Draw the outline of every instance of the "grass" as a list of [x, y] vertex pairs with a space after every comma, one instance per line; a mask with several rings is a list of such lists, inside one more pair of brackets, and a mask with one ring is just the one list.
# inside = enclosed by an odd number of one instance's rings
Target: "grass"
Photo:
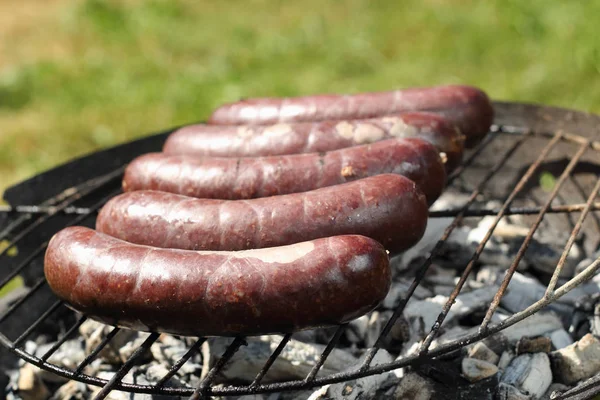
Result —
[[270, 95], [295, 95], [325, 92], [352, 92], [449, 83], [465, 83], [480, 86], [496, 99], [536, 102], [600, 112], [600, 27], [591, 16], [600, 15], [600, 1], [570, 2], [548, 0], [479, 2], [454, 0], [362, 1], [230, 1], [226, 2], [153, 0], [149, 1], [94, 0], [66, 1], [3, 0], [0, 11], [0, 107], [0, 189], [78, 155], [172, 126], [205, 118], [216, 105], [244, 97]]

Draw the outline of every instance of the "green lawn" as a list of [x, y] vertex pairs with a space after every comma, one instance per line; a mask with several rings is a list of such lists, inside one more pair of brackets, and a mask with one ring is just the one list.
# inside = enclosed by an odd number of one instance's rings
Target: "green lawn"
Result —
[[129, 1], [3, 0], [0, 6], [0, 110], [0, 189], [77, 155], [171, 126], [205, 118], [214, 106], [243, 97], [379, 90], [408, 86], [463, 83], [481, 86], [494, 98], [538, 102], [600, 112], [600, 1], [515, 0], [511, 1], [324, 1], [306, 0], [301, 2], [267, 1]]

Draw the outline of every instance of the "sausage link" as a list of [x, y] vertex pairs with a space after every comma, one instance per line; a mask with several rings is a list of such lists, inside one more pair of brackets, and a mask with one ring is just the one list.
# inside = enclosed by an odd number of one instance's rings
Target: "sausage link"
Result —
[[201, 124], [186, 126], [172, 133], [164, 144], [163, 151], [169, 154], [185, 154], [201, 156], [232, 157], [251, 157], [323, 152], [369, 143], [392, 138], [418, 137], [428, 141], [437, 147], [440, 152], [444, 152], [448, 160], [446, 164], [447, 171], [451, 171], [461, 163], [464, 146], [464, 137], [457, 128], [438, 114], [419, 112], [410, 112], [378, 118], [339, 121], [299, 122], [282, 123], [271, 125], [220, 126]]
[[403, 175], [414, 181], [425, 194], [430, 204], [441, 194], [445, 185], [446, 175], [443, 163], [435, 146], [419, 138], [390, 139], [370, 144], [346, 148], [322, 154], [300, 154], [281, 156], [236, 158], [206, 157], [153, 153], [141, 156], [130, 163], [126, 170], [123, 181], [124, 191], [147, 190], [160, 190], [199, 198], [246, 199], [309, 191], [383, 173], [394, 173]]
[[492, 105], [487, 95], [479, 89], [469, 86], [449, 85], [445, 86], [418, 88], [410, 88], [392, 91], [364, 93], [349, 95], [322, 95], [285, 98], [256, 98], [223, 105], [215, 110], [209, 118], [209, 124], [229, 125], [256, 124], [260, 125], [284, 122], [361, 119], [388, 115], [406, 111], [427, 111], [437, 113], [447, 118], [458, 127], [467, 139], [466, 145], [471, 147], [481, 140], [488, 131], [493, 120], [494, 113]]
[[45, 276], [53, 292], [74, 309], [104, 323], [140, 330], [195, 336], [225, 336], [282, 333], [346, 322], [375, 308], [389, 291], [391, 275], [387, 255], [380, 244], [366, 237], [353, 235], [332, 237], [276, 248], [231, 252], [201, 252], [155, 248], [127, 243], [84, 227], [69, 227], [56, 234], [50, 242], [45, 257]]
[[423, 235], [427, 222], [428, 209], [425, 197], [414, 182], [402, 176], [393, 174], [383, 174], [338, 185], [301, 193], [246, 200], [230, 200], [198, 199], [159, 191], [138, 191], [125, 193], [110, 200], [102, 209], [97, 219], [96, 228], [100, 231], [129, 242], [167, 248], [176, 248], [194, 250], [238, 250], [279, 246], [324, 237], [348, 234], [358, 234], [373, 238], [381, 243], [392, 252], [399, 252], [415, 244]]

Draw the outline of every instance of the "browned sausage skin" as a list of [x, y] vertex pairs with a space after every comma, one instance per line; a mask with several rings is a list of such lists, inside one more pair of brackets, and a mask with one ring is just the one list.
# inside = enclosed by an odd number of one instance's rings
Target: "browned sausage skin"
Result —
[[384, 298], [389, 288], [391, 275], [386, 253], [381, 245], [368, 238], [354, 235], [333, 237], [276, 248], [231, 252], [201, 252], [155, 248], [127, 243], [84, 227], [70, 227], [59, 232], [51, 240], [45, 256], [45, 275], [51, 289], [74, 309], [105, 323], [141, 330], [198, 336], [281, 333], [346, 322], [371, 310]]
[[440, 152], [444, 152], [447, 159], [446, 167], [449, 172], [461, 163], [464, 146], [464, 137], [457, 128], [441, 116], [432, 113], [410, 112], [378, 118], [338, 121], [302, 122], [281, 123], [273, 125], [264, 125], [220, 126], [201, 124], [187, 126], [179, 129], [169, 136], [163, 148], [164, 152], [170, 154], [185, 154], [201, 156], [234, 157], [251, 157], [323, 152], [394, 138], [417, 137], [428, 141], [437, 147]]
[[154, 153], [141, 156], [131, 162], [124, 173], [123, 185], [124, 191], [147, 190], [158, 190], [200, 198], [245, 199], [309, 191], [383, 173], [393, 173], [403, 175], [414, 181], [425, 194], [430, 204], [434, 202], [444, 189], [446, 178], [444, 165], [436, 148], [431, 144], [419, 138], [390, 139], [366, 145], [352, 147], [319, 154], [300, 154], [281, 156], [236, 158], [208, 157]]
[[247, 200], [230, 200], [198, 199], [164, 192], [150, 191], [129, 192], [115, 197], [104, 206], [97, 219], [96, 228], [100, 231], [129, 242], [167, 248], [176, 248], [194, 250], [238, 250], [279, 246], [324, 237], [347, 234], [358, 234], [373, 238], [381, 243], [392, 252], [399, 252], [412, 246], [421, 238], [426, 227], [428, 207], [424, 196], [412, 180], [399, 175], [383, 174], [321, 189], [300, 193]]
[[283, 98], [256, 98], [223, 105], [215, 110], [209, 119], [209, 123], [223, 125], [260, 124], [272, 124], [280, 122], [299, 122], [331, 120], [363, 119], [409, 111], [427, 111], [437, 113], [444, 116], [457, 126], [466, 137], [468, 146], [473, 146], [487, 133], [493, 120], [494, 112], [491, 102], [484, 92], [474, 87], [457, 85], [405, 89], [383, 92], [362, 93], [350, 95], [323, 95]]

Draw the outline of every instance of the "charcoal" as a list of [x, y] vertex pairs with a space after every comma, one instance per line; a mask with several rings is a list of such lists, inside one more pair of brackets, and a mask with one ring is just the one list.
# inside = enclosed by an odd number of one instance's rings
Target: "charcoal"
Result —
[[501, 382], [498, 387], [496, 398], [498, 400], [532, 400], [532, 396], [523, 393], [517, 388], [511, 385]]
[[[511, 312], [515, 313], [523, 310], [544, 297], [546, 287], [540, 283], [537, 279], [526, 276], [516, 271], [511, 280], [507, 291], [502, 298], [500, 303], [502, 307]], [[574, 308], [573, 301], [568, 295], [551, 304], [547, 307], [562, 316], [569, 317], [572, 315]]]
[[557, 395], [570, 389], [572, 387], [559, 383], [552, 383], [549, 388], [542, 398], [540, 399], [543, 400], [550, 400], [556, 397]]
[[478, 342], [468, 347], [468, 357], [475, 359], [481, 360], [496, 365], [498, 362], [500, 357], [486, 345], [482, 342]]
[[[329, 385], [326, 390], [317, 390], [318, 394], [313, 393], [310, 398], [315, 400], [334, 399], [346, 399], [350, 400], [367, 399], [375, 399], [390, 388], [398, 383], [399, 379], [392, 373], [383, 373], [369, 376], [355, 380], [346, 382]], [[372, 366], [393, 361], [393, 357], [384, 350], [379, 350], [375, 356], [371, 364]]]
[[[375, 311], [371, 313], [367, 326], [367, 329], [365, 333], [365, 347], [372, 347], [375, 343], [379, 336], [383, 328], [393, 313], [390, 311], [385, 311], [381, 312]], [[383, 347], [385, 347], [389, 344], [390, 340], [390, 335], [384, 338], [385, 343], [384, 343]]]
[[394, 398], [397, 400], [427, 400], [440, 399], [434, 388], [434, 384], [428, 379], [422, 377], [415, 373], [409, 373], [401, 379], [394, 393]]
[[515, 357], [515, 353], [511, 350], [507, 350], [502, 353], [498, 361], [497, 365], [500, 370], [504, 371], [509, 365], [514, 358]]
[[[402, 298], [407, 295], [408, 290], [412, 282], [409, 282], [405, 280], [402, 280], [398, 282], [393, 282], [389, 291], [382, 303], [383, 308], [388, 309], [395, 309], [399, 304]], [[418, 299], [423, 299], [434, 296], [433, 294], [429, 289], [425, 288], [421, 285], [416, 287], [416, 288], [411, 298]]]
[[[65, 342], [49, 357], [48, 362], [70, 369], [75, 369], [83, 361], [86, 356], [86, 353], [84, 347], [84, 343], [79, 339], [73, 339]], [[45, 354], [55, 343], [49, 343], [44, 345], [38, 346], [35, 350], [34, 354], [39, 357]], [[32, 342], [28, 341], [25, 348], [30, 348]]]
[[554, 331], [549, 334], [550, 339], [555, 350], [556, 349], [561, 349], [568, 346], [574, 342], [571, 337], [567, 331], [563, 329], [559, 329]]
[[553, 331], [563, 328], [562, 322], [554, 313], [546, 312], [539, 312], [526, 318], [503, 330], [502, 332], [508, 339], [511, 343], [515, 343], [523, 337], [531, 337], [540, 336]]
[[548, 355], [544, 353], [527, 353], [515, 357], [504, 371], [501, 378], [501, 382], [514, 386], [526, 395], [530, 395], [532, 399], [540, 399], [548, 389], [553, 379], [552, 371], [550, 367], [550, 361]]
[[498, 385], [498, 374], [496, 373], [486, 379], [479, 380], [479, 381], [459, 386], [455, 389], [456, 391], [455, 399], [460, 400], [471, 400], [475, 399], [480, 400], [496, 400], [496, 393]]
[[39, 369], [31, 364], [26, 364], [19, 370], [19, 374], [17, 382], [18, 393], [22, 400], [33, 400], [46, 399], [51, 395], [50, 391], [41, 378], [39, 373]]
[[[249, 382], [253, 381], [257, 374], [281, 340], [280, 336], [265, 335], [257, 337], [251, 337], [247, 339], [247, 345], [240, 348], [220, 372], [220, 378], [233, 379]], [[303, 343], [292, 339], [287, 344], [266, 375], [263, 382], [270, 382], [291, 379], [304, 379], [317, 361], [325, 347], [324, 345]], [[232, 340], [227, 338], [211, 338], [202, 345], [203, 355], [203, 377], [221, 356]], [[352, 365], [356, 365], [357, 359], [351, 354], [343, 349], [335, 348], [327, 358], [320, 372], [325, 375], [343, 371]]]
[[462, 359], [461, 367], [462, 375], [471, 382], [476, 382], [481, 380], [486, 379], [498, 373], [498, 368], [495, 364], [478, 359], [466, 357]]
[[[123, 355], [120, 351], [121, 349], [141, 334], [133, 330], [125, 329], [121, 329], [113, 338], [100, 352], [98, 356], [107, 362], [113, 364], [120, 364], [124, 362]], [[88, 354], [93, 351], [113, 328], [113, 327], [88, 319], [80, 326], [79, 331], [85, 340], [85, 352]]]
[[370, 318], [370, 315], [367, 314], [351, 321], [344, 332], [344, 335], [350, 343], [354, 343], [355, 344], [364, 342]]
[[552, 343], [550, 337], [541, 336], [536, 337], [524, 337], [518, 340], [516, 344], [516, 351], [517, 355], [525, 353], [539, 353], [537, 352], [549, 353], [552, 348]]
[[574, 384], [581, 380], [586, 379], [591, 377], [600, 371], [600, 341], [591, 334], [587, 334], [580, 340], [567, 347], [551, 352], [550, 357], [556, 382], [567, 384]]
[[[136, 335], [121, 347], [118, 352], [121, 359], [124, 362], [130, 358], [133, 354], [143, 343], [147, 339], [150, 334], [145, 332], [136, 332]], [[137, 363], [144, 363], [149, 361], [153, 358], [149, 349], [138, 356]]]
[[49, 400], [86, 400], [91, 397], [91, 393], [86, 384], [77, 381], [71, 380], [66, 383], [58, 388], [55, 393], [51, 396]]
[[[491, 302], [498, 287], [475, 290], [471, 292], [458, 295], [445, 320], [445, 324], [449, 324], [453, 319], [467, 315], [471, 313], [475, 310], [486, 306]], [[406, 317], [415, 316], [422, 316], [426, 327], [432, 327], [440, 312], [443, 305], [447, 302], [448, 297], [440, 295], [425, 300], [409, 301], [404, 313]]]

